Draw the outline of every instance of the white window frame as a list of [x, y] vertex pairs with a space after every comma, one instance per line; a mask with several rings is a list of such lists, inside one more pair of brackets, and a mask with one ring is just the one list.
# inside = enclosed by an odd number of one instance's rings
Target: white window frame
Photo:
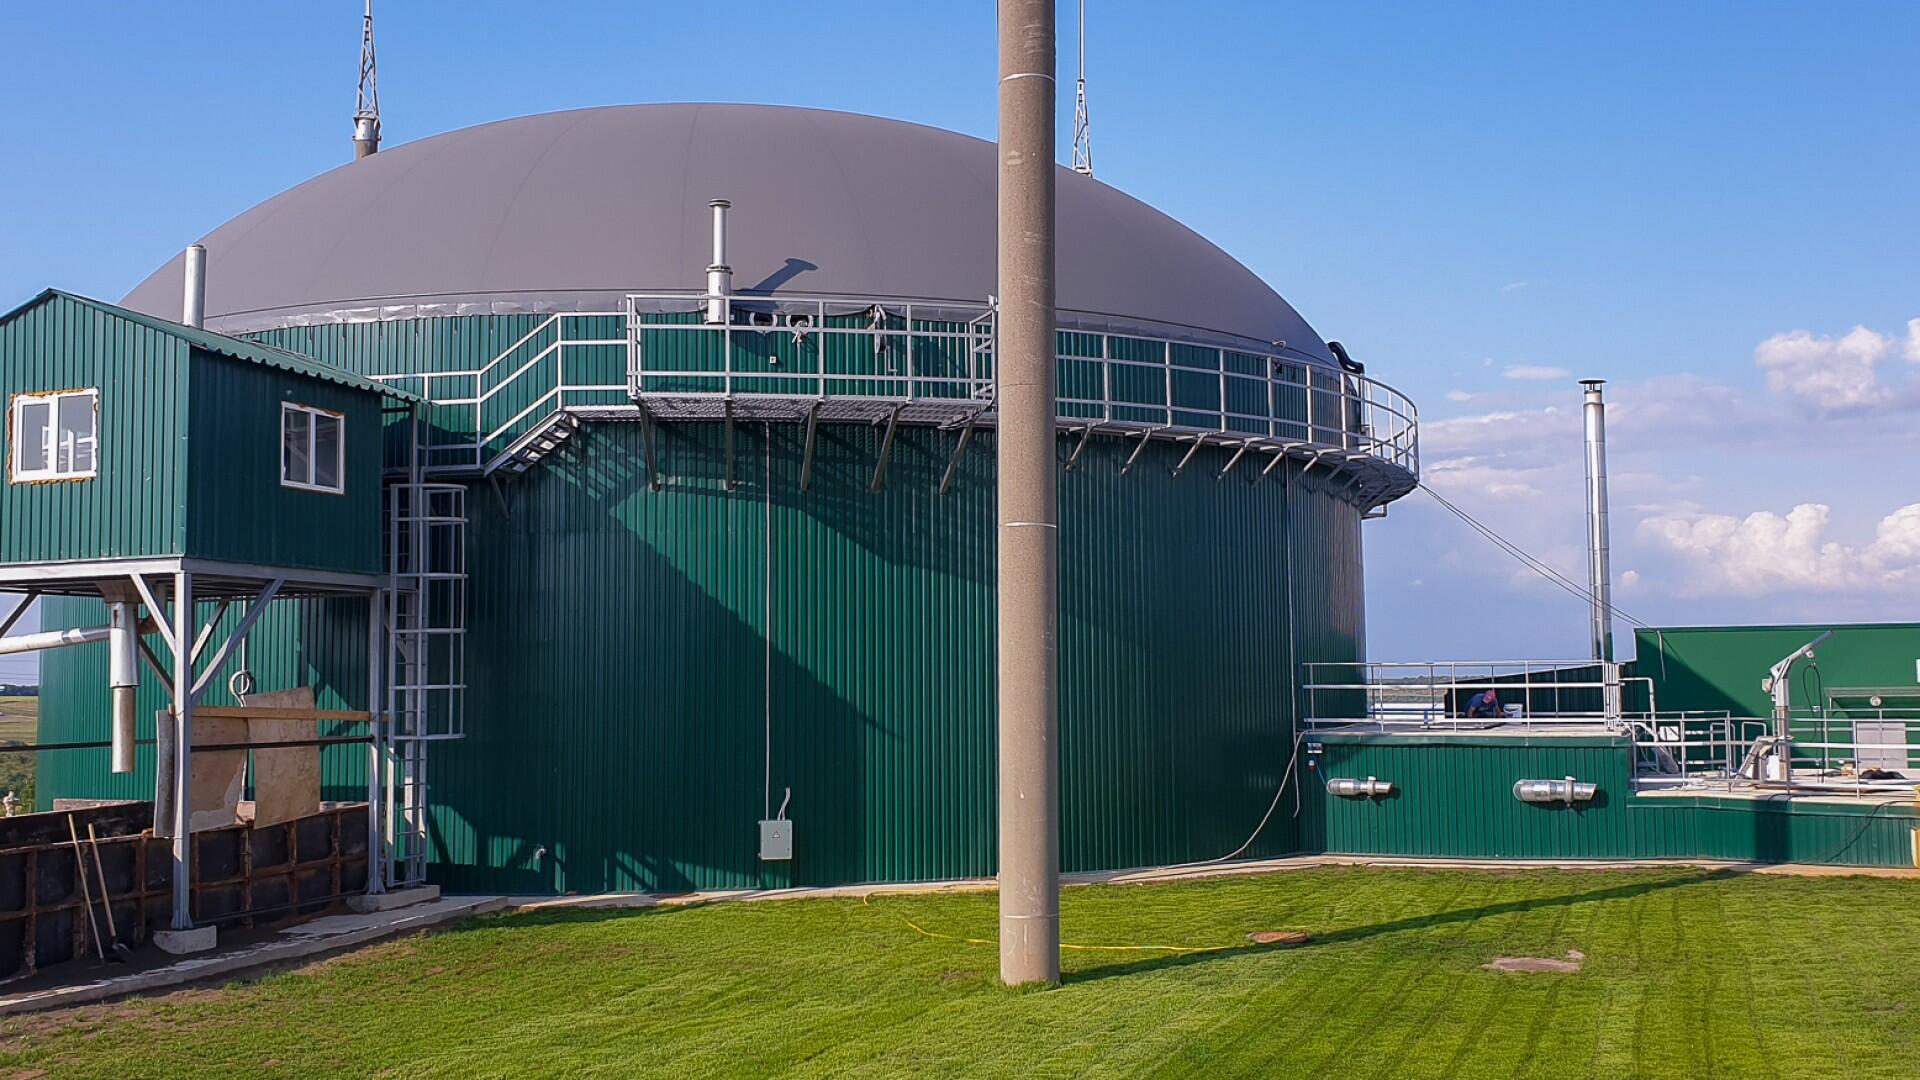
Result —
[[[282, 402], [281, 409], [280, 437], [276, 447], [281, 485], [287, 488], [324, 494], [345, 495], [346, 418], [344, 413], [293, 402]], [[286, 446], [288, 418], [293, 412], [309, 416], [308, 431], [308, 450], [309, 480], [304, 482], [287, 476]], [[311, 478], [317, 471], [314, 467], [319, 439], [319, 420], [328, 419], [338, 423], [339, 433], [336, 448], [336, 476], [339, 481], [337, 486], [326, 486], [313, 483]]]
[[[94, 479], [98, 476], [100, 457], [99, 432], [99, 390], [94, 388], [17, 394], [10, 401], [7, 415], [9, 443], [9, 479], [16, 483], [38, 483]], [[92, 466], [84, 470], [72, 469], [62, 470], [58, 467], [59, 451], [61, 401], [81, 397], [88, 398], [94, 428], [86, 438], [92, 445]], [[43, 448], [45, 468], [31, 470], [23, 467], [19, 444], [24, 428], [24, 409], [33, 404], [43, 404], [49, 407], [49, 419]]]

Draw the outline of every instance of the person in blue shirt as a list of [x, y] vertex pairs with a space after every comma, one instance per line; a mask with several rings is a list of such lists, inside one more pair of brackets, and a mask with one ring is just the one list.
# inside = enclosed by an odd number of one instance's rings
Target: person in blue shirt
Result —
[[1505, 713], [1494, 690], [1488, 689], [1483, 692], [1472, 696], [1468, 702], [1465, 713], [1466, 718], [1501, 718]]

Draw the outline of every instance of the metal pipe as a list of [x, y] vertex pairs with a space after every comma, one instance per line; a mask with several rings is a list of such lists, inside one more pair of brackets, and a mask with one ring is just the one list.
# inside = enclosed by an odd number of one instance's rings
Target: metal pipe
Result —
[[112, 739], [111, 772], [118, 774], [131, 773], [135, 768], [136, 699], [139, 682], [138, 631], [134, 605], [128, 602], [117, 601], [109, 604], [109, 656], [112, 705]]
[[1560, 804], [1571, 805], [1593, 801], [1598, 791], [1597, 784], [1577, 781], [1573, 776], [1558, 780], [1519, 780], [1513, 786], [1514, 797], [1520, 801], [1532, 804]]
[[0, 655], [11, 655], [103, 641], [108, 639], [110, 632], [108, 627], [97, 627], [50, 631], [0, 638]]
[[1584, 390], [1584, 416], [1588, 507], [1589, 585], [1591, 601], [1591, 638], [1592, 660], [1611, 664], [1613, 655], [1610, 583], [1609, 536], [1604, 406], [1601, 388], [1605, 380], [1580, 380]]
[[185, 248], [184, 261], [183, 305], [181, 322], [185, 325], [197, 328], [204, 327], [205, 314], [206, 281], [205, 246], [196, 243]]
[[998, 174], [996, 361], [998, 424], [997, 462], [997, 683], [1000, 978], [1008, 985], [1059, 983], [1058, 655], [1058, 501], [1056, 469], [1055, 12], [1053, 0], [998, 0]]
[[727, 263], [727, 246], [726, 239], [727, 213], [731, 205], [727, 199], [715, 199], [709, 203], [712, 213], [712, 258], [707, 270], [707, 312], [705, 321], [710, 324], [724, 325], [729, 322], [729, 296], [732, 290], [732, 269]]
[[1352, 798], [1357, 797], [1372, 798], [1390, 796], [1394, 791], [1394, 786], [1391, 782], [1379, 781], [1376, 777], [1370, 776], [1364, 780], [1345, 778], [1329, 779], [1326, 783], [1327, 790], [1333, 795]]

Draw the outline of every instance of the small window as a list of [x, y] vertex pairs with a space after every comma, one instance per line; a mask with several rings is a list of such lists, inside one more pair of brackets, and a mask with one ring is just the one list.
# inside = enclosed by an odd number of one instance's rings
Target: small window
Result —
[[282, 485], [292, 488], [338, 494], [344, 492], [344, 418], [342, 414], [299, 404], [282, 403]]
[[13, 398], [9, 425], [12, 445], [10, 477], [13, 482], [36, 482], [87, 479], [97, 475], [98, 390], [87, 389], [54, 393], [17, 395]]

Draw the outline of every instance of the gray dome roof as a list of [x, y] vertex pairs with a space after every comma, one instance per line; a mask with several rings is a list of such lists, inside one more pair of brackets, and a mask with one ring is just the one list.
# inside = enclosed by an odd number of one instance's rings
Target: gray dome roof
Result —
[[[208, 326], [232, 333], [291, 324], [472, 311], [619, 310], [626, 292], [702, 288], [709, 255], [708, 200], [730, 198], [729, 255], [737, 291], [979, 303], [995, 289], [995, 147], [989, 142], [930, 127], [846, 113], [773, 106], [671, 103], [608, 107], [544, 114], [480, 125], [405, 144], [332, 170], [250, 209], [208, 235]], [[1184, 225], [1105, 184], [1062, 168], [1058, 183], [1060, 305], [1067, 320], [1147, 320], [1289, 345], [1293, 350], [1328, 359], [1324, 343], [1286, 301], [1240, 263]], [[177, 256], [128, 294], [125, 306], [168, 318], [179, 314], [181, 261]]]

